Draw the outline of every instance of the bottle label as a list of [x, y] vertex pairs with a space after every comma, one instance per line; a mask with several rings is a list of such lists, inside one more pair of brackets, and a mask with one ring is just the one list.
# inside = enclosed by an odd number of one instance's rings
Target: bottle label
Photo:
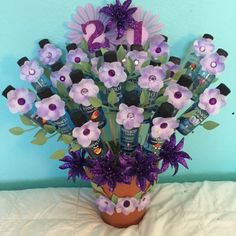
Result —
[[87, 151], [91, 157], [100, 157], [105, 155], [107, 151], [107, 148], [106, 147], [101, 140], [100, 138], [99, 140], [95, 141], [92, 142], [88, 148], [86, 148]]
[[50, 87], [50, 83], [49, 83], [48, 79], [44, 78], [45, 77], [40, 77], [37, 82], [33, 83], [32, 84], [32, 85], [35, 89], [37, 91], [44, 87]]
[[153, 104], [156, 100], [158, 95], [158, 93], [153, 91], [148, 90], [149, 100], [149, 105]]
[[56, 121], [51, 122], [53, 123], [57, 126], [61, 133], [65, 134], [69, 134], [73, 129], [74, 127], [67, 114], [66, 114], [60, 118]]
[[27, 117], [37, 124], [42, 127], [47, 124], [49, 124], [47, 121], [38, 116], [36, 112], [37, 112], [37, 110], [35, 106], [33, 106], [33, 108], [27, 113], [24, 115]]
[[120, 142], [120, 143], [122, 150], [127, 151], [134, 151], [138, 144], [138, 141], [139, 129], [137, 128], [129, 130], [125, 129], [122, 125], [121, 129]]

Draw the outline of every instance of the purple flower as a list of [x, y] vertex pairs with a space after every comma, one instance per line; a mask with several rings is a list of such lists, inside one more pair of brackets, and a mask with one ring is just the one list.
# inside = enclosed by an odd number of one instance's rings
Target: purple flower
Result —
[[156, 139], [159, 138], [163, 140], [169, 139], [171, 135], [175, 132], [175, 130], [179, 125], [179, 121], [176, 120], [176, 118], [166, 118], [158, 117], [153, 119], [153, 125], [151, 129], [151, 136]]
[[136, 209], [138, 205], [138, 200], [135, 198], [134, 197], [130, 198], [126, 197], [127, 198], [119, 198], [116, 206], [116, 211], [117, 213], [121, 213], [125, 215], [129, 215], [129, 214], [134, 212]]
[[138, 211], [142, 211], [150, 205], [151, 199], [151, 195], [150, 193], [146, 193], [140, 200], [138, 206]]
[[36, 97], [34, 93], [29, 91], [28, 89], [15, 89], [17, 90], [12, 90], [7, 93], [8, 104], [9, 110], [13, 113], [17, 113], [24, 114], [28, 112], [32, 109], [34, 101], [36, 100]]
[[202, 67], [202, 70], [206, 71], [210, 74], [212, 75], [216, 75], [224, 71], [225, 67], [225, 66], [224, 62], [225, 58], [224, 56], [221, 56], [216, 53], [209, 55], [201, 59], [200, 63]]
[[189, 89], [174, 82], [173, 82], [169, 84], [164, 93], [164, 96], [168, 96], [168, 102], [172, 104], [177, 110], [181, 109], [185, 106], [191, 102], [192, 94], [192, 93]]
[[117, 123], [124, 126], [125, 129], [130, 130], [134, 128], [139, 128], [144, 119], [143, 113], [145, 109], [134, 106], [131, 106], [129, 107], [123, 103], [121, 103], [119, 107], [119, 112], [117, 113], [116, 120]]
[[187, 163], [186, 163], [185, 159], [190, 159], [191, 161], [191, 157], [185, 152], [181, 151], [183, 149], [184, 143], [184, 137], [176, 146], [176, 137], [174, 133], [170, 138], [170, 140], [165, 141], [160, 152], [158, 160], [161, 161], [162, 159], [162, 166], [159, 172], [160, 174], [166, 171], [169, 167], [171, 164], [171, 167], [175, 169], [174, 175], [178, 172], [179, 164], [183, 165], [184, 167], [188, 169]]
[[67, 63], [71, 64], [76, 63], [74, 64], [78, 64], [82, 62], [89, 62], [89, 60], [87, 54], [83, 52], [83, 50], [79, 48], [78, 48], [74, 50], [71, 50], [67, 53], [66, 58]]
[[69, 93], [69, 95], [73, 100], [74, 102], [78, 104], [82, 104], [83, 106], [87, 106], [91, 105], [90, 101], [88, 100], [92, 97], [97, 97], [97, 95], [99, 91], [99, 89], [97, 85], [95, 85], [94, 81], [91, 79], [83, 79], [78, 83], [73, 85]]
[[99, 78], [104, 84], [107, 88], [118, 87], [120, 83], [124, 82], [127, 78], [127, 73], [126, 75], [125, 71], [120, 62], [114, 62], [110, 63], [104, 63], [99, 69]]
[[157, 59], [164, 56], [167, 56], [169, 52], [169, 47], [165, 39], [162, 35], [155, 35], [150, 41], [149, 51], [155, 60], [156, 59]]
[[56, 95], [51, 96], [51, 97], [43, 99], [42, 100], [35, 103], [36, 109], [37, 107], [37, 112], [38, 116], [46, 120], [52, 121], [56, 121], [65, 114], [65, 102], [61, 100], [61, 98], [57, 95]]
[[129, 8], [132, 2], [132, 0], [127, 0], [122, 4], [121, 5], [120, 0], [116, 0], [116, 4], [110, 4], [107, 6], [103, 7], [100, 11], [102, 13], [108, 16], [109, 17], [109, 21], [106, 27], [106, 31], [108, 31], [115, 27], [117, 28], [117, 39], [119, 39], [123, 37], [128, 28], [135, 28], [136, 21], [134, 19], [132, 15], [134, 14], [137, 9], [136, 7]]
[[136, 185], [144, 192], [146, 189], [146, 181], [149, 181], [152, 186], [157, 179], [158, 175], [157, 160], [157, 156], [154, 154], [150, 154], [146, 155], [142, 150], [140, 146], [138, 146], [135, 151], [132, 157], [128, 155], [124, 154], [120, 157], [120, 161], [123, 172], [129, 182], [130, 182], [131, 178], [135, 176], [136, 176]]
[[151, 65], [150, 65], [142, 69], [141, 70], [141, 75], [139, 78], [138, 83], [141, 88], [149, 89], [150, 90], [155, 92], [159, 92], [159, 91], [163, 86], [164, 85], [163, 81], [165, 77], [165, 74], [161, 67], [155, 67]]
[[66, 65], [62, 67], [59, 71], [51, 72], [50, 78], [53, 86], [56, 88], [57, 86], [57, 82], [60, 82], [61, 83], [67, 88], [71, 86], [72, 86], [72, 82], [70, 77], [71, 69], [69, 66]]
[[66, 156], [59, 161], [66, 162], [62, 165], [58, 167], [63, 170], [65, 169], [69, 169], [68, 174], [68, 180], [71, 179], [75, 182], [76, 178], [76, 177], [80, 178], [84, 180], [89, 180], [89, 179], [86, 174], [85, 169], [85, 167], [90, 167], [88, 163], [85, 158], [86, 151], [82, 149], [79, 150], [75, 152], [72, 151], [68, 154], [71, 154]]
[[43, 75], [44, 71], [44, 69], [40, 66], [39, 65], [37, 61], [33, 60], [31, 61], [26, 61], [20, 68], [20, 77], [21, 79], [26, 81], [30, 83], [32, 83], [37, 82], [39, 78]]
[[89, 121], [80, 127], [78, 127], [74, 128], [72, 133], [73, 137], [77, 139], [77, 143], [86, 148], [87, 147], [94, 141], [96, 141], [98, 140], [101, 133], [100, 129], [98, 127], [98, 122], [95, 122]]
[[62, 55], [62, 51], [54, 45], [49, 43], [43, 47], [43, 48], [39, 50], [39, 58], [42, 63], [46, 65], [52, 65], [56, 63]]
[[202, 109], [207, 111], [210, 115], [214, 115], [219, 113], [220, 109], [226, 105], [226, 96], [220, 94], [220, 90], [218, 89], [206, 89], [200, 96], [198, 106]]
[[165, 73], [168, 71], [173, 72], [171, 73], [175, 74], [179, 71], [180, 71], [181, 68], [180, 65], [174, 63], [170, 61], [168, 63], [164, 64], [161, 65], [161, 67]]
[[139, 73], [142, 68], [143, 63], [148, 60], [148, 53], [144, 51], [140, 51], [134, 50], [129, 52], [128, 52], [126, 56], [128, 58], [129, 58], [134, 62], [135, 66], [135, 70]]
[[206, 38], [201, 38], [197, 40], [196, 40], [193, 45], [193, 47], [194, 51], [197, 56], [205, 56], [213, 52], [213, 51], [215, 47], [213, 43], [212, 39]]
[[110, 191], [113, 192], [115, 188], [117, 183], [128, 183], [127, 177], [123, 175], [123, 171], [121, 167], [120, 166], [119, 160], [115, 157], [109, 149], [105, 157], [96, 159], [94, 158], [90, 160], [90, 162], [91, 166], [90, 171], [93, 177], [92, 181], [98, 185], [101, 186], [107, 184], [109, 188]]
[[96, 205], [97, 204], [100, 211], [105, 213], [109, 215], [113, 215], [114, 213], [115, 208], [115, 204], [107, 198], [101, 195], [96, 201]]

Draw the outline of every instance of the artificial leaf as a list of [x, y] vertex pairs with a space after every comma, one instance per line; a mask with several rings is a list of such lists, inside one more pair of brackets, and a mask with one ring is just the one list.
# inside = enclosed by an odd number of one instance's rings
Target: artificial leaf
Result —
[[102, 105], [102, 104], [101, 100], [95, 97], [91, 97], [89, 100], [89, 102], [90, 102], [92, 106], [98, 108], [96, 107], [101, 107]]
[[192, 110], [192, 111], [185, 113], [181, 116], [184, 118], [190, 118], [195, 114], [196, 110]]
[[148, 66], [149, 64], [150, 66], [150, 60], [151, 59], [147, 60], [143, 63], [141, 67], [143, 68]]
[[168, 100], [168, 96], [161, 96], [157, 98], [155, 102], [155, 104], [157, 104], [159, 106], [163, 103], [167, 101]]
[[60, 97], [68, 97], [69, 95], [67, 90], [63, 84], [61, 82], [57, 81], [57, 91]]
[[51, 125], [44, 125], [43, 128], [47, 131], [45, 132], [52, 133], [56, 131], [56, 127], [55, 127]]
[[125, 57], [127, 52], [126, 51], [122, 45], [121, 45], [118, 50], [117, 53], [117, 57], [119, 61], [122, 61]]
[[49, 140], [44, 136], [39, 136], [41, 137], [37, 137], [35, 140], [31, 141], [32, 144], [37, 145], [43, 145]]
[[97, 70], [98, 72], [100, 68], [104, 61], [103, 57], [101, 57], [98, 59], [97, 66]]
[[162, 56], [158, 58], [161, 63], [161, 64], [165, 64], [167, 61], [168, 56]]
[[132, 82], [128, 81], [126, 84], [125, 88], [127, 92], [128, 91], [129, 92], [135, 89], [136, 88], [136, 84]]
[[143, 90], [140, 97], [140, 105], [143, 106], [148, 104], [149, 100], [149, 96], [147, 90]]
[[219, 126], [220, 124], [216, 122], [212, 121], [207, 121], [203, 123], [202, 125], [205, 129], [209, 130], [212, 130]]
[[32, 120], [31, 120], [27, 117], [23, 115], [21, 115], [20, 118], [21, 122], [25, 125], [28, 126], [32, 126], [34, 124]]
[[109, 50], [105, 48], [101, 48], [100, 51], [101, 49], [102, 55], [103, 55]]
[[82, 67], [82, 70], [88, 73], [92, 72], [91, 71], [91, 64], [87, 62], [82, 62], [80, 63]]
[[77, 144], [72, 144], [71, 147], [71, 151], [75, 152], [76, 151], [77, 151], [81, 149], [81, 146]]
[[113, 194], [111, 199], [113, 203], [117, 204], [118, 200], [118, 197], [114, 194]]
[[143, 192], [138, 192], [135, 196], [135, 198], [139, 200], [140, 199], [142, 198]]
[[72, 140], [73, 142], [73, 137], [69, 135], [63, 134], [62, 133], [61, 140], [66, 144], [71, 144]]
[[115, 105], [118, 101], [117, 93], [113, 90], [112, 89], [108, 96], [108, 103], [112, 105], [112, 106]]
[[149, 112], [145, 111], [143, 115], [144, 115], [144, 119], [147, 120], [150, 118], [151, 118], [152, 114]]
[[62, 159], [65, 155], [65, 151], [63, 150], [59, 150], [55, 152], [51, 155], [51, 159], [58, 160]]
[[99, 82], [97, 85], [99, 87], [99, 91], [105, 92], [106, 90], [106, 88], [103, 82]]
[[103, 189], [101, 187], [96, 184], [92, 182], [91, 183], [92, 187], [95, 191], [96, 192], [104, 194]]
[[14, 135], [21, 135], [26, 131], [20, 127], [13, 127], [15, 128], [11, 128], [9, 131]]
[[133, 61], [129, 58], [128, 58], [126, 62], [126, 68], [130, 75], [131, 74], [135, 71], [135, 65]]
[[50, 79], [50, 75], [51, 73], [49, 69], [45, 68], [44, 69], [44, 74], [49, 81]]
[[80, 47], [84, 52], [88, 52], [88, 45], [86, 40], [85, 39], [82, 39], [81, 43], [80, 41]]
[[42, 137], [46, 137], [45, 136], [47, 132], [43, 129], [41, 129], [33, 136], [37, 139]]
[[185, 74], [187, 70], [185, 69], [181, 69], [183, 70], [178, 70], [180, 71], [176, 72], [173, 78], [174, 81], [178, 81], [181, 76], [181, 75]]

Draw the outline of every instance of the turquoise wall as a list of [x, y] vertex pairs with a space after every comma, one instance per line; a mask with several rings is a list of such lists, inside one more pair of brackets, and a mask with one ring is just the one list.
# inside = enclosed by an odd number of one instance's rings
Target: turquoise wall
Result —
[[[206, 32], [212, 33], [216, 38], [215, 42], [217, 46], [227, 49], [230, 55], [227, 60], [227, 69], [220, 79], [230, 86], [232, 93], [228, 100], [228, 105], [219, 116], [211, 117], [222, 125], [211, 133], [200, 128], [186, 138], [186, 151], [190, 153], [193, 159], [189, 164], [190, 170], [180, 169], [179, 173], [174, 179], [169, 173], [162, 177], [160, 181], [190, 181], [207, 179], [214, 180], [236, 180], [236, 115], [231, 114], [236, 111], [235, 75], [236, 71], [236, 46], [235, 41], [236, 29], [235, 25], [236, 19], [235, 9], [236, 5], [234, 0], [217, 1], [213, 0], [201, 0], [195, 1], [191, 0], [135, 0], [135, 4], [140, 5], [155, 14], [159, 14], [161, 20], [165, 25], [163, 33], [169, 36], [172, 55], [182, 56], [188, 44], [196, 37]], [[36, 44], [39, 39], [46, 37], [59, 45], [63, 45], [67, 30], [66, 25], [78, 4], [83, 5], [90, 1], [62, 0], [47, 0], [41, 1], [33, 0], [10, 0], [1, 2], [0, 9], [0, 90], [10, 83], [18, 87], [27, 85], [19, 77], [16, 62], [19, 58], [26, 55], [30, 58], [34, 58], [36, 51]], [[18, 117], [11, 114], [5, 106], [5, 99], [1, 97], [0, 102], [0, 189], [18, 189], [28, 187], [57, 186], [72, 186], [72, 183], [68, 184], [66, 180], [66, 173], [58, 169], [59, 162], [49, 159], [50, 153], [63, 146], [52, 141], [43, 147], [34, 146], [30, 144], [31, 138], [30, 134], [19, 137], [15, 137], [8, 132], [9, 128], [20, 125]], [[92, 2], [99, 6], [109, 1], [96, 0]]]

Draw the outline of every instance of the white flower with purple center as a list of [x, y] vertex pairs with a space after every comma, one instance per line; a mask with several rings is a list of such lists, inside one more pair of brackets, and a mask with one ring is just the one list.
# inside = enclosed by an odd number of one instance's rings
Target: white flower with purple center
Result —
[[43, 48], [39, 50], [39, 58], [42, 63], [46, 65], [52, 65], [56, 63], [62, 55], [62, 51], [54, 45], [49, 43], [43, 47]]
[[131, 198], [125, 197], [127, 198], [119, 198], [116, 206], [116, 211], [117, 213], [121, 213], [125, 215], [129, 215], [129, 214], [134, 212], [136, 209], [138, 205], [138, 200], [135, 198]]
[[105, 213], [109, 215], [113, 215], [114, 213], [115, 208], [115, 204], [107, 198], [103, 196], [101, 196], [96, 200], [96, 204], [97, 204], [100, 211]]
[[223, 56], [221, 56], [216, 53], [212, 54], [203, 58], [200, 62], [201, 66], [202, 66], [202, 70], [207, 71], [209, 74], [214, 75], [220, 74], [220, 73], [224, 71], [225, 67], [224, 60], [225, 62], [225, 57]]
[[150, 41], [149, 51], [155, 60], [161, 57], [167, 56], [169, 52], [169, 47], [166, 41], [165, 42], [165, 37], [161, 35], [155, 35]]
[[139, 128], [144, 119], [143, 113], [145, 109], [134, 106], [129, 106], [129, 108], [126, 104], [122, 103], [121, 103], [119, 107], [119, 112], [117, 113], [116, 120], [117, 123], [124, 126], [125, 129], [130, 130], [135, 128]]
[[56, 88], [57, 86], [57, 82], [60, 82], [61, 83], [67, 88], [71, 86], [72, 86], [72, 82], [70, 76], [71, 71], [72, 71], [70, 66], [66, 65], [62, 67], [59, 71], [51, 72], [50, 78], [53, 86]]
[[125, 71], [120, 62], [113, 62], [111, 63], [104, 63], [99, 69], [99, 77], [100, 81], [102, 81], [107, 88], [118, 87], [120, 83], [124, 82], [127, 78], [127, 73], [126, 75]]
[[128, 52], [126, 56], [126, 58], [130, 58], [134, 63], [136, 72], [137, 70], [139, 73], [141, 69], [144, 62], [148, 60], [148, 53], [144, 51], [140, 51], [134, 50], [129, 52]]
[[164, 70], [165, 74], [168, 70], [169, 71], [173, 74], [178, 73], [176, 72], [180, 71], [181, 68], [180, 65], [174, 63], [170, 61], [168, 63], [160, 65], [162, 66], [160, 67]]
[[51, 96], [51, 97], [43, 99], [42, 100], [35, 103], [36, 109], [37, 107], [37, 112], [38, 116], [46, 120], [52, 121], [56, 121], [65, 114], [65, 102], [57, 95], [56, 95]]
[[33, 83], [38, 81], [43, 74], [44, 73], [44, 69], [40, 66], [39, 65], [37, 61], [33, 60], [31, 61], [25, 61], [25, 62], [20, 68], [20, 77], [21, 79], [26, 81], [30, 83]]
[[36, 99], [36, 97], [34, 93], [29, 91], [28, 89], [15, 89], [17, 90], [12, 90], [7, 93], [7, 97], [8, 101], [7, 101], [10, 112], [15, 113], [25, 114], [31, 110]]
[[93, 97], [97, 97], [97, 95], [99, 91], [99, 89], [97, 85], [95, 85], [94, 81], [91, 79], [82, 79], [79, 83], [75, 84], [73, 84], [69, 93], [69, 95], [73, 100], [74, 102], [78, 104], [82, 104], [83, 106], [87, 106], [91, 105], [89, 99]]
[[194, 51], [197, 56], [205, 56], [213, 52], [215, 47], [213, 43], [212, 39], [208, 38], [201, 38], [195, 41], [194, 42], [193, 47]]
[[78, 127], [74, 128], [72, 133], [73, 137], [77, 139], [78, 144], [85, 148], [90, 146], [89, 145], [94, 141], [97, 141], [99, 138], [101, 132], [99, 128], [98, 127], [98, 122], [95, 122], [89, 121], [80, 127]]
[[159, 92], [159, 91], [163, 86], [164, 85], [163, 81], [165, 77], [165, 73], [161, 67], [155, 67], [151, 65], [150, 65], [142, 69], [141, 70], [141, 76], [140, 76], [138, 81], [138, 85], [142, 88], [148, 89], [154, 92]]
[[226, 96], [225, 96], [221, 94], [219, 89], [206, 89], [200, 96], [198, 106], [202, 109], [206, 111], [211, 115], [214, 115], [219, 113], [220, 109], [226, 105]]
[[159, 138], [163, 140], [165, 140], [169, 138], [175, 131], [175, 130], [179, 125], [179, 121], [175, 120], [177, 119], [173, 117], [171, 118], [166, 118], [158, 117], [153, 119], [153, 125], [151, 129], [151, 136], [156, 139]]
[[168, 96], [168, 102], [172, 104], [177, 110], [181, 109], [185, 106], [191, 102], [192, 94], [192, 92], [187, 88], [176, 83], [173, 82], [169, 84], [164, 93], [164, 96]]
[[151, 194], [149, 193], [145, 194], [140, 200], [138, 206], [138, 211], [142, 211], [147, 208], [150, 204], [151, 200]]
[[83, 50], [79, 48], [78, 48], [74, 50], [71, 50], [67, 53], [66, 58], [67, 63], [71, 64], [76, 63], [74, 64], [78, 64], [82, 62], [89, 62], [89, 60], [87, 54], [83, 52]]

